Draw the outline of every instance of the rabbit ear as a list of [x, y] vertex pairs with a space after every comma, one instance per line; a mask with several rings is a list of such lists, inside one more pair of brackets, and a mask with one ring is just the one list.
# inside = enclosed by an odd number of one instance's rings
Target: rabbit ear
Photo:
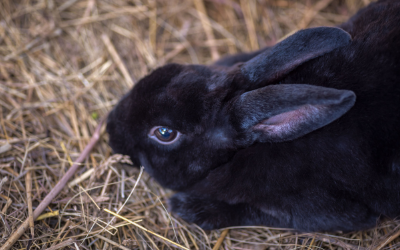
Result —
[[241, 137], [237, 139], [239, 143], [251, 144], [256, 141], [263, 142], [278, 142], [292, 140], [318, 129], [334, 121], [344, 114], [354, 105], [356, 97], [353, 91], [345, 90], [340, 90], [329, 88], [304, 84], [283, 84], [279, 85], [272, 85], [245, 93], [238, 97], [233, 103], [230, 110], [230, 120], [234, 127]]
[[351, 40], [351, 36], [346, 32], [340, 28], [328, 27], [319, 27], [317, 28], [313, 28], [301, 30], [285, 39], [270, 49], [264, 52], [243, 64], [241, 68], [241, 72], [246, 79], [253, 83], [261, 82], [266, 83], [271, 82], [280, 78], [305, 62], [314, 58], [318, 57], [335, 49], [349, 44]]

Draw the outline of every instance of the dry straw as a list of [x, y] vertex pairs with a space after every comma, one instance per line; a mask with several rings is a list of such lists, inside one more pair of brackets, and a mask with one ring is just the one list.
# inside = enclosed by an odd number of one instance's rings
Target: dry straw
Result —
[[[163, 189], [145, 173], [139, 179], [140, 169], [129, 166], [129, 159], [119, 155], [112, 156], [103, 127], [96, 128], [122, 95], [142, 77], [158, 66], [171, 62], [180, 63], [209, 63], [225, 54], [248, 51], [273, 44], [292, 32], [302, 28], [338, 24], [346, 20], [360, 8], [368, 4], [370, 0], [315, 0], [299, 1], [277, 0], [42, 0], [1, 0], [0, 5], [0, 247], [14, 249], [176, 249], [178, 244], [187, 249], [400, 249], [398, 221], [387, 221], [372, 229], [358, 232], [326, 234], [302, 234], [289, 230], [254, 226], [207, 231], [171, 216], [165, 207], [171, 191]], [[76, 172], [70, 179], [64, 178], [69, 170], [76, 168]], [[120, 219], [104, 211], [118, 211]], [[86, 147], [98, 141], [91, 151]], [[132, 225], [131, 221], [141, 226], [144, 230]]]

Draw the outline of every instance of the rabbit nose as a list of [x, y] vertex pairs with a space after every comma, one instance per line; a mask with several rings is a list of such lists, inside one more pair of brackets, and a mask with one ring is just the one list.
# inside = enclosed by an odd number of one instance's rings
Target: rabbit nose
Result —
[[119, 113], [119, 109], [114, 108], [109, 114], [107, 119], [107, 123], [106, 130], [109, 136], [109, 144], [112, 150], [113, 155], [114, 154], [128, 154], [128, 151], [126, 147], [126, 137], [122, 135], [124, 134], [122, 125], [121, 124], [118, 119]]
[[107, 119], [107, 124], [106, 129], [109, 134], [111, 132], [108, 130], [112, 130], [114, 127], [115, 113], [115, 109], [112, 109], [109, 113]]
[[116, 135], [115, 134], [115, 129], [116, 131], [115, 125], [116, 127], [115, 116], [115, 109], [113, 109], [108, 115], [107, 119], [106, 130], [109, 135], [109, 139], [110, 145], [113, 150], [113, 153], [115, 153], [114, 146], [113, 148], [112, 142]]

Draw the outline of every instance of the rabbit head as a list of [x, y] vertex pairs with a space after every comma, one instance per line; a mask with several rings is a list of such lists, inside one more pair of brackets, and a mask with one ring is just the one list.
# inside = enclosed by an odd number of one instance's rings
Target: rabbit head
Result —
[[130, 92], [125, 95], [109, 115], [107, 129], [110, 136], [110, 144], [114, 152], [129, 155], [136, 165], [143, 165], [146, 171], [164, 186], [176, 190], [183, 190], [206, 177], [211, 170], [228, 162], [239, 149], [248, 147], [256, 143], [273, 143], [293, 140], [331, 123], [349, 110], [355, 102], [355, 96], [352, 91], [321, 87], [304, 84], [279, 84], [279, 80], [283, 78], [294, 69], [312, 59], [349, 44], [351, 39], [348, 33], [338, 28], [319, 27], [300, 31], [246, 62], [236, 64], [230, 67], [217, 66], [187, 65], [170, 64], [157, 69], [139, 81]]
[[221, 104], [228, 90], [221, 88], [210, 90], [210, 82], [214, 81], [223, 82], [229, 82], [227, 75], [212, 70], [204, 66], [185, 66], [174, 64], [170, 64], [156, 70], [144, 78], [126, 95], [122, 99], [116, 107], [110, 114], [108, 120], [107, 130], [110, 135], [110, 144], [115, 152], [129, 155], [136, 165], [143, 165], [146, 171], [154, 177], [163, 185], [175, 189], [182, 189], [197, 179], [203, 177], [209, 169], [217, 166], [228, 160], [233, 151], [233, 145], [228, 133], [234, 132], [225, 130], [227, 121], [225, 117], [220, 114], [225, 106]]

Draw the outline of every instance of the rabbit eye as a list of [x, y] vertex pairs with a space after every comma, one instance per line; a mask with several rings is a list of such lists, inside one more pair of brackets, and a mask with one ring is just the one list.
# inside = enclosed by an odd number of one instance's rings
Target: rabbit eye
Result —
[[176, 131], [173, 130], [165, 127], [161, 127], [155, 130], [155, 135], [159, 140], [164, 141], [169, 141], [173, 140], [176, 136], [177, 135]]
[[171, 144], [177, 141], [181, 134], [179, 131], [174, 130], [167, 127], [159, 126], [155, 126], [157, 127], [154, 127], [150, 130], [149, 137], [157, 141], [158, 143], [166, 145]]

